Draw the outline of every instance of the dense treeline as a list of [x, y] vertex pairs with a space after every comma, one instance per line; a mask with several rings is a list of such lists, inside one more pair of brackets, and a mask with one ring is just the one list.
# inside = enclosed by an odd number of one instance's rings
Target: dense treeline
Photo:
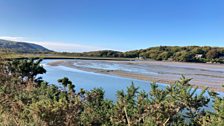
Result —
[[111, 57], [109, 58], [116, 57], [124, 57], [123, 52], [116, 51], [110, 50], [103, 50], [99, 51], [94, 51], [79, 53], [74, 53], [64, 52], [58, 53], [60, 52], [54, 52], [50, 54], [54, 54], [63, 56], [67, 56], [82, 57]]
[[139, 50], [127, 52], [125, 53], [131, 57], [139, 56], [156, 60], [169, 60], [174, 61], [193, 62], [222, 62], [224, 57], [224, 48], [215, 47], [211, 47], [205, 46], [206, 47], [192, 46], [181, 47], [175, 46], [162, 46], [158, 47], [155, 47], [142, 50]]
[[64, 52], [59, 54], [64, 55], [75, 56], [94, 57], [114, 57], [131, 58], [150, 59], [162, 61], [161, 60], [177, 61], [184, 62], [203, 62], [224, 63], [224, 48], [218, 47], [212, 47], [206, 46], [202, 47], [196, 46], [188, 46], [184, 47], [174, 46], [161, 46], [159, 47], [154, 47], [146, 49], [136, 50], [124, 52], [115, 51], [109, 50], [98, 51], [79, 53], [68, 53]]
[[[104, 98], [104, 93], [103, 89], [93, 89], [89, 91], [82, 89], [79, 91], [75, 90], [75, 85], [66, 77], [58, 80], [62, 87], [57, 87], [48, 83], [40, 78], [35, 79], [37, 75], [45, 73], [46, 71], [40, 64], [41, 60], [16, 60], [8, 62], [1, 62], [0, 67], [0, 125], [7, 126], [15, 125], [20, 126], [29, 125], [40, 126], [101, 126], [99, 125], [110, 126], [112, 125], [117, 126], [152, 126], [156, 125], [163, 126], [177, 126], [191, 125], [198, 126], [202, 125], [211, 126], [224, 126], [224, 98], [218, 97], [216, 92], [210, 92], [206, 89], [199, 94], [195, 93], [197, 89], [193, 89], [189, 83], [190, 79], [182, 78], [174, 84], [169, 86], [164, 89], [160, 89], [157, 84], [151, 84], [151, 89], [149, 92], [143, 91], [139, 91], [133, 84], [124, 91], [117, 91], [117, 100], [113, 102]], [[210, 101], [214, 101], [214, 111], [206, 111], [206, 107]], [[203, 95], [208, 92], [212, 99]]]

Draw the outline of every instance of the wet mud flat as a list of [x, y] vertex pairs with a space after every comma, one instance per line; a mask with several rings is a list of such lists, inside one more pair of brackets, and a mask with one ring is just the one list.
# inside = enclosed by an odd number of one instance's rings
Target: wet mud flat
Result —
[[211, 89], [218, 91], [223, 91], [222, 85], [224, 84], [224, 64], [213, 64], [191, 63], [168, 62], [158, 61], [119, 61], [97, 60], [57, 60], [59, 61], [54, 61], [47, 64], [54, 66], [64, 66], [85, 71], [112, 75], [131, 78], [142, 80], [146, 80], [152, 82], [156, 82], [168, 84], [173, 84], [177, 80], [183, 75], [188, 78], [192, 78], [190, 83], [195, 86], [197, 86], [201, 88], [208, 87]]

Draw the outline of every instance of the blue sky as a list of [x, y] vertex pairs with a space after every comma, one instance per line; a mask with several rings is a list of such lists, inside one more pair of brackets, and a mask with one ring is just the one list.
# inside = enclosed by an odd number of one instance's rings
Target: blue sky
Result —
[[86, 51], [104, 49], [111, 49], [123, 51], [135, 49], [145, 48], [162, 45], [176, 45], [180, 46], [191, 45], [197, 45], [224, 46], [224, 0], [0, 0], [0, 38], [25, 41], [41, 44], [51, 49], [59, 51]]

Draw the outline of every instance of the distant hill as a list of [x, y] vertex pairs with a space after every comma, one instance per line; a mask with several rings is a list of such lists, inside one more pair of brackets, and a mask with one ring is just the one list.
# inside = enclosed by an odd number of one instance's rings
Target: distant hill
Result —
[[44, 52], [52, 52], [52, 51], [42, 46], [36, 44], [24, 42], [19, 42], [6, 40], [0, 39], [0, 50], [3, 51], [11, 52], [22, 53], [29, 53]]

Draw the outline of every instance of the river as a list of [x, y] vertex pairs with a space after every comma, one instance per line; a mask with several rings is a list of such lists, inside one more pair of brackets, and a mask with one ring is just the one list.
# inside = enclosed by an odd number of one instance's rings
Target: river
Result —
[[[141, 80], [134, 79], [122, 77], [98, 73], [83, 71], [78, 69], [66, 67], [64, 66], [52, 66], [47, 64], [50, 62], [54, 62], [58, 60], [44, 60], [42, 63], [44, 67], [47, 71], [47, 73], [39, 76], [42, 76], [44, 80], [47, 80], [50, 84], [54, 84], [60, 87], [61, 85], [58, 84], [57, 80], [64, 77], [68, 77], [75, 85], [76, 86], [75, 88], [76, 90], [80, 90], [82, 88], [86, 90], [90, 90], [94, 88], [102, 88], [105, 92], [105, 98], [112, 100], [116, 100], [116, 92], [119, 90], [124, 90], [133, 83], [137, 88], [138, 86], [140, 91], [141, 90], [150, 91], [150, 82]], [[158, 83], [156, 84], [158, 84], [160, 88], [164, 88], [169, 85], [166, 84]], [[201, 92], [200, 88], [197, 92], [197, 94]], [[113, 67], [115, 66], [110, 66]]]

